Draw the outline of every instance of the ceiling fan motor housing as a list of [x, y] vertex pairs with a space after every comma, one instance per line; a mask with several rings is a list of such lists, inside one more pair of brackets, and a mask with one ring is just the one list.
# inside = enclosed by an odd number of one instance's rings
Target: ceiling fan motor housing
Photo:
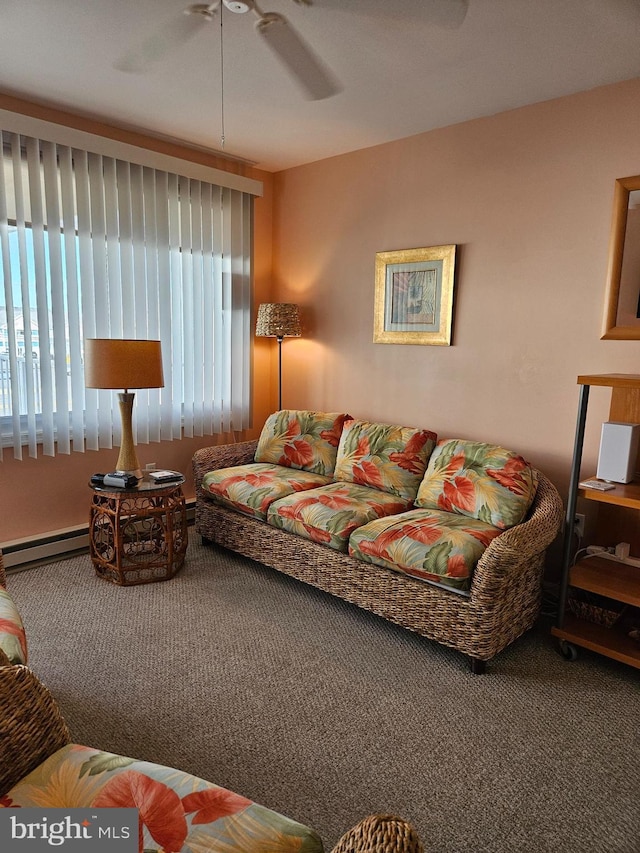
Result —
[[248, 12], [252, 8], [252, 4], [248, 2], [243, 2], [243, 0], [223, 0], [224, 6], [228, 9], [233, 12], [242, 14]]

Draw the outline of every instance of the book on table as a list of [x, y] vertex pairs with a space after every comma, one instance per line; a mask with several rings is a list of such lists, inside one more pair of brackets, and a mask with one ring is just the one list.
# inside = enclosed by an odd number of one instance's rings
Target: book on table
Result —
[[180, 472], [168, 470], [157, 470], [153, 471], [149, 471], [148, 476], [156, 483], [161, 483], [175, 481], [182, 479], [183, 476]]

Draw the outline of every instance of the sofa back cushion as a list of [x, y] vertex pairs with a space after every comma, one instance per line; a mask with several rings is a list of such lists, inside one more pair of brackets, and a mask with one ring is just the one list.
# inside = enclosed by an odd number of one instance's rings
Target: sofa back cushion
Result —
[[339, 444], [334, 476], [336, 480], [356, 483], [390, 493], [404, 499], [414, 500], [429, 459], [437, 440], [436, 434], [428, 430], [351, 419], [346, 421]]
[[417, 507], [443, 510], [478, 519], [501, 529], [509, 528], [523, 521], [536, 493], [537, 483], [537, 473], [520, 455], [496, 445], [464, 440], [453, 439], [440, 441], [432, 454], [415, 502]]
[[292, 410], [281, 410], [270, 415], [261, 432], [254, 458], [256, 462], [277, 464], [282, 466], [304, 470], [317, 474], [331, 476], [334, 471], [338, 446], [344, 422], [351, 416], [347, 414]]

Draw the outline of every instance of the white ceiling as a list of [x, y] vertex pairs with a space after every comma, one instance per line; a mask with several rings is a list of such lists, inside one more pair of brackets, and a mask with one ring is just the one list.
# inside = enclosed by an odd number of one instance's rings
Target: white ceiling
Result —
[[176, 45], [141, 73], [126, 73], [113, 67], [130, 50], [180, 24], [185, 0], [0, 0], [0, 91], [210, 149], [221, 150], [221, 31], [223, 36], [225, 153], [252, 161], [261, 168], [274, 171], [528, 104], [640, 76], [640, 0], [470, 0], [468, 15], [457, 30], [435, 25], [431, 16], [450, 0], [314, 0], [310, 8], [287, 0], [262, 0], [262, 10], [281, 12], [330, 67], [344, 88], [330, 100], [308, 101], [253, 29], [254, 17], [222, 10], [223, 19], [203, 24], [189, 41]]

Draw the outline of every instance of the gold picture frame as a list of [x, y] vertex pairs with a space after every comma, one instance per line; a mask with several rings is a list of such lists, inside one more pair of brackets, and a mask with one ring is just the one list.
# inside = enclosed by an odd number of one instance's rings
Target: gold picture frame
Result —
[[375, 263], [374, 343], [450, 346], [451, 341], [456, 244], [377, 253]]
[[615, 180], [615, 184], [609, 252], [605, 306], [601, 339], [626, 340], [640, 340], [640, 176], [632, 176]]

